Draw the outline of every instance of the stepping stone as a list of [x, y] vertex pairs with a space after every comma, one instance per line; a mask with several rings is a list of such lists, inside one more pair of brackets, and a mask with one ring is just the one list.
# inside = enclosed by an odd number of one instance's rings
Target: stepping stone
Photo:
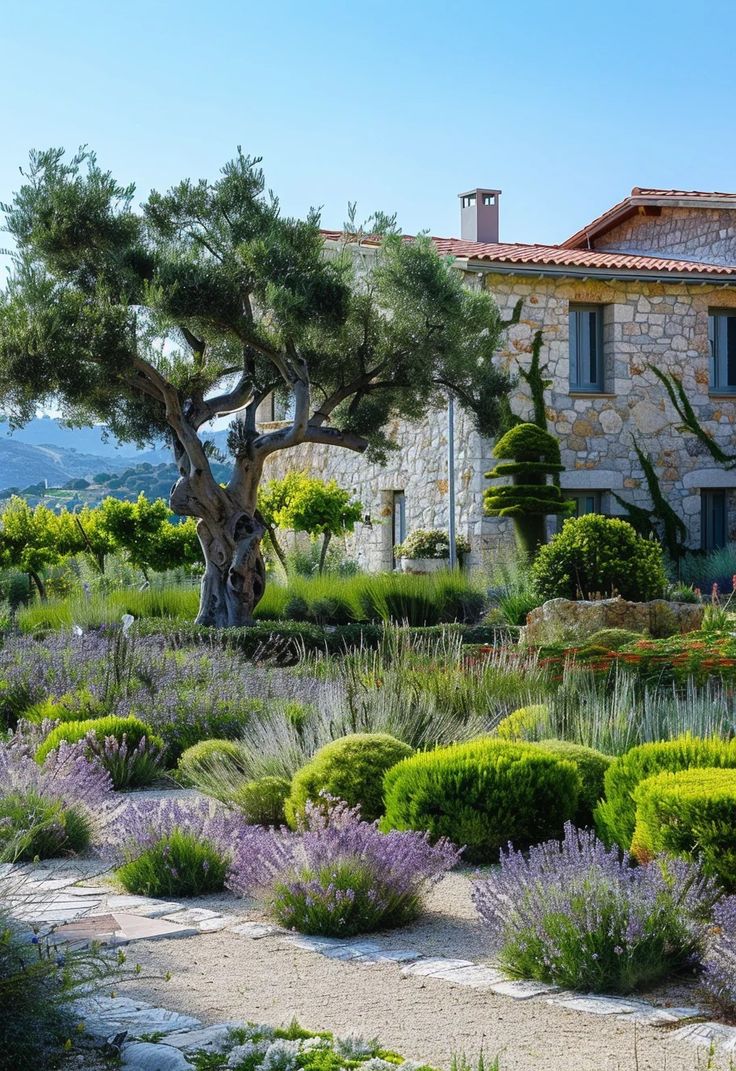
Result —
[[555, 991], [557, 987], [543, 982], [506, 980], [492, 984], [490, 987], [494, 993], [522, 1000], [549, 993]]
[[166, 916], [185, 909], [181, 903], [164, 901], [141, 896], [117, 895], [109, 895], [106, 899], [106, 905], [109, 911], [122, 911], [153, 918]]
[[226, 928], [236, 921], [237, 916], [231, 915], [217, 915], [213, 918], [202, 921], [198, 924], [198, 928], [201, 933], [214, 932], [222, 930]]
[[547, 1003], [554, 1004], [575, 1011], [601, 1015], [618, 1015], [625, 1018], [636, 1012], [642, 1013], [651, 1011], [651, 1005], [641, 1001], [633, 1001], [593, 994], [578, 996], [561, 996], [549, 999]]
[[112, 941], [116, 944], [129, 943], [134, 941], [193, 936], [199, 933], [196, 927], [179, 925], [162, 919], [156, 919], [120, 912], [114, 912], [103, 915], [90, 916], [60, 927], [55, 931], [56, 936], [71, 942], [94, 941], [105, 943]]
[[113, 1034], [125, 1031], [137, 1034], [172, 1033], [201, 1027], [201, 1021], [193, 1017], [155, 1007], [143, 1001], [135, 1001], [128, 998], [91, 997], [78, 1000], [74, 1006], [77, 1013], [83, 1020], [86, 1031], [94, 1036], [106, 1038]]
[[458, 959], [430, 958], [424, 958], [408, 965], [402, 969], [402, 975], [407, 976], [428, 976], [441, 975], [443, 971], [447, 971], [476, 966], [470, 961]]
[[180, 910], [163, 916], [169, 921], [185, 924], [192, 925], [198, 924], [207, 920], [219, 917], [219, 913], [211, 910], [199, 908], [189, 908]]
[[87, 915], [93, 910], [101, 905], [101, 901], [89, 901], [85, 902], [85, 898], [80, 898], [76, 901], [72, 901], [62, 904], [55, 904], [31, 902], [12, 907], [12, 912], [15, 917], [21, 920], [34, 923], [49, 924], [64, 924]]
[[229, 931], [236, 934], [247, 936], [255, 940], [261, 939], [265, 937], [286, 932], [280, 928], [269, 925], [252, 922], [246, 922], [241, 924], [228, 927]]
[[480, 965], [474, 965], [466, 967], [453, 968], [440, 972], [435, 976], [460, 985], [475, 988], [486, 988], [507, 980], [502, 971]]
[[728, 1027], [721, 1024], [709, 1022], [687, 1025], [672, 1032], [670, 1037], [679, 1041], [686, 1041], [692, 1044], [706, 1046], [713, 1044], [722, 1045], [726, 1051], [732, 1051], [736, 1042], [736, 1028]]
[[192, 1071], [192, 1065], [184, 1056], [181, 1051], [164, 1043], [133, 1042], [123, 1046], [121, 1068], [127, 1071]]
[[241, 1021], [233, 1021], [199, 1029], [175, 1032], [166, 1036], [166, 1045], [174, 1047], [184, 1052], [193, 1051], [222, 1052], [227, 1046], [232, 1030], [247, 1025]]
[[648, 1008], [618, 1017], [624, 1019], [633, 1020], [642, 1025], [663, 1026], [700, 1017], [704, 1014], [701, 1009], [693, 1007], [665, 1008], [650, 1005]]
[[323, 937], [299, 935], [288, 935], [287, 938], [288, 943], [298, 948], [309, 951], [322, 952], [329, 948], [337, 948], [341, 947], [341, 943], [338, 939]]
[[375, 962], [379, 963], [384, 962], [407, 963], [413, 962], [421, 958], [421, 954], [415, 950], [405, 949], [400, 949], [394, 950], [389, 949], [385, 950], [380, 950], [375, 956]]

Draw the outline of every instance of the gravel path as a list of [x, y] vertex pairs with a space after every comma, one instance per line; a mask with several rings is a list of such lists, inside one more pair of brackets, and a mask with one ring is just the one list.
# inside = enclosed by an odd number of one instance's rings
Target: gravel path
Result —
[[[691, 1071], [729, 1067], [728, 1060], [708, 1064], [707, 1051], [673, 1038], [669, 1030], [566, 1009], [549, 1003], [546, 997], [518, 1000], [432, 978], [402, 976], [397, 965], [368, 965], [332, 960], [273, 938], [257, 940], [223, 931], [176, 941], [137, 944], [130, 949], [130, 959], [141, 964], [145, 973], [173, 973], [170, 982], [141, 981], [134, 994], [211, 1022], [246, 1018], [280, 1025], [295, 1016], [304, 1026], [375, 1037], [407, 1056], [447, 1068], [454, 1052], [474, 1057], [482, 1046], [487, 1057], [500, 1056], [502, 1071]], [[489, 950], [469, 899], [469, 877], [465, 874], [452, 874], [433, 892], [427, 915], [412, 926], [381, 936], [381, 943], [443, 956], [488, 961]], [[672, 992], [673, 1002], [682, 1002], [682, 993]], [[260, 918], [254, 910], [247, 917]]]

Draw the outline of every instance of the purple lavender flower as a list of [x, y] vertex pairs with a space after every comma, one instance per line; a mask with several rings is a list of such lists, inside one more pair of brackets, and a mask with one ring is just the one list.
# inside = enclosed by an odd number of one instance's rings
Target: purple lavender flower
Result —
[[[188, 798], [183, 801], [168, 799], [152, 802], [129, 801], [119, 810], [104, 830], [105, 843], [102, 850], [105, 857], [119, 863], [135, 859], [149, 848], [160, 843], [176, 831], [187, 833], [212, 846], [222, 855], [230, 858], [238, 841], [248, 829], [242, 817], [213, 804], [205, 798]], [[168, 846], [164, 845], [163, 852], [166, 856]]]
[[703, 959], [703, 968], [701, 983], [707, 996], [723, 1016], [733, 1020], [736, 1015], [736, 896], [725, 897], [716, 904], [713, 913], [713, 923], [707, 949]]
[[0, 744], [0, 797], [13, 793], [32, 792], [47, 799], [57, 800], [66, 805], [84, 804], [91, 814], [100, 813], [111, 800], [112, 785], [109, 773], [87, 758], [84, 741], [71, 744], [66, 741], [48, 755], [42, 766], [37, 763], [30, 748], [17, 738], [10, 744]]
[[551, 841], [532, 848], [526, 856], [510, 847], [501, 857], [499, 869], [475, 884], [472, 900], [498, 946], [501, 962], [511, 974], [549, 981], [574, 989], [626, 992], [651, 983], [696, 961], [704, 946], [710, 909], [717, 895], [714, 885], [691, 865], [678, 859], [634, 868], [615, 850], [609, 850], [589, 831], [580, 831], [567, 823], [562, 842]]
[[301, 827], [295, 832], [248, 827], [238, 843], [227, 885], [238, 894], [263, 896], [273, 913], [285, 926], [307, 932], [347, 935], [406, 922], [420, 911], [423, 894], [459, 861], [460, 852], [445, 838], [432, 845], [426, 834], [394, 831], [383, 834], [374, 823], [361, 822], [359, 810], [325, 796], [318, 805], [308, 803]]

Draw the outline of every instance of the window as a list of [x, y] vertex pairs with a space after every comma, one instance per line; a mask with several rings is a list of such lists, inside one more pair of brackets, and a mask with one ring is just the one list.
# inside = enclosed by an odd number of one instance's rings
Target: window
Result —
[[711, 364], [710, 371], [710, 385], [713, 392], [736, 393], [736, 310], [711, 310], [708, 319], [709, 340]]
[[578, 391], [601, 392], [604, 386], [603, 345], [603, 306], [571, 305], [569, 313], [570, 367], [570, 390]]
[[703, 550], [709, 551], [725, 546], [727, 542], [727, 523], [726, 490], [701, 490], [701, 546]]
[[[596, 490], [587, 490], [583, 491], [566, 491], [562, 493], [565, 500], [575, 502], [576, 508], [574, 514], [570, 515], [577, 517], [587, 514], [596, 513], [603, 513], [602, 504], [603, 492]], [[558, 515], [557, 522], [557, 530], [560, 531], [567, 516]]]

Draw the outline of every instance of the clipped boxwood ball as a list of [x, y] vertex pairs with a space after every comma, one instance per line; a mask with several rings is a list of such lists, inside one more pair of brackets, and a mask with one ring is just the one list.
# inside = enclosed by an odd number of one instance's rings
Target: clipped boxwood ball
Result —
[[290, 825], [295, 826], [308, 800], [317, 801], [322, 792], [343, 800], [351, 806], [360, 806], [362, 818], [373, 822], [383, 814], [383, 779], [386, 772], [397, 763], [413, 754], [413, 748], [389, 734], [376, 733], [372, 734], [353, 734], [337, 739], [319, 749], [308, 764], [296, 773], [292, 781], [291, 792], [285, 803], [285, 815]]
[[224, 739], [207, 739], [199, 742], [186, 749], [178, 759], [178, 769], [183, 783], [196, 785], [199, 777], [211, 771], [213, 766], [223, 765], [229, 770], [243, 774], [247, 773], [246, 758], [242, 746], [235, 741]]

